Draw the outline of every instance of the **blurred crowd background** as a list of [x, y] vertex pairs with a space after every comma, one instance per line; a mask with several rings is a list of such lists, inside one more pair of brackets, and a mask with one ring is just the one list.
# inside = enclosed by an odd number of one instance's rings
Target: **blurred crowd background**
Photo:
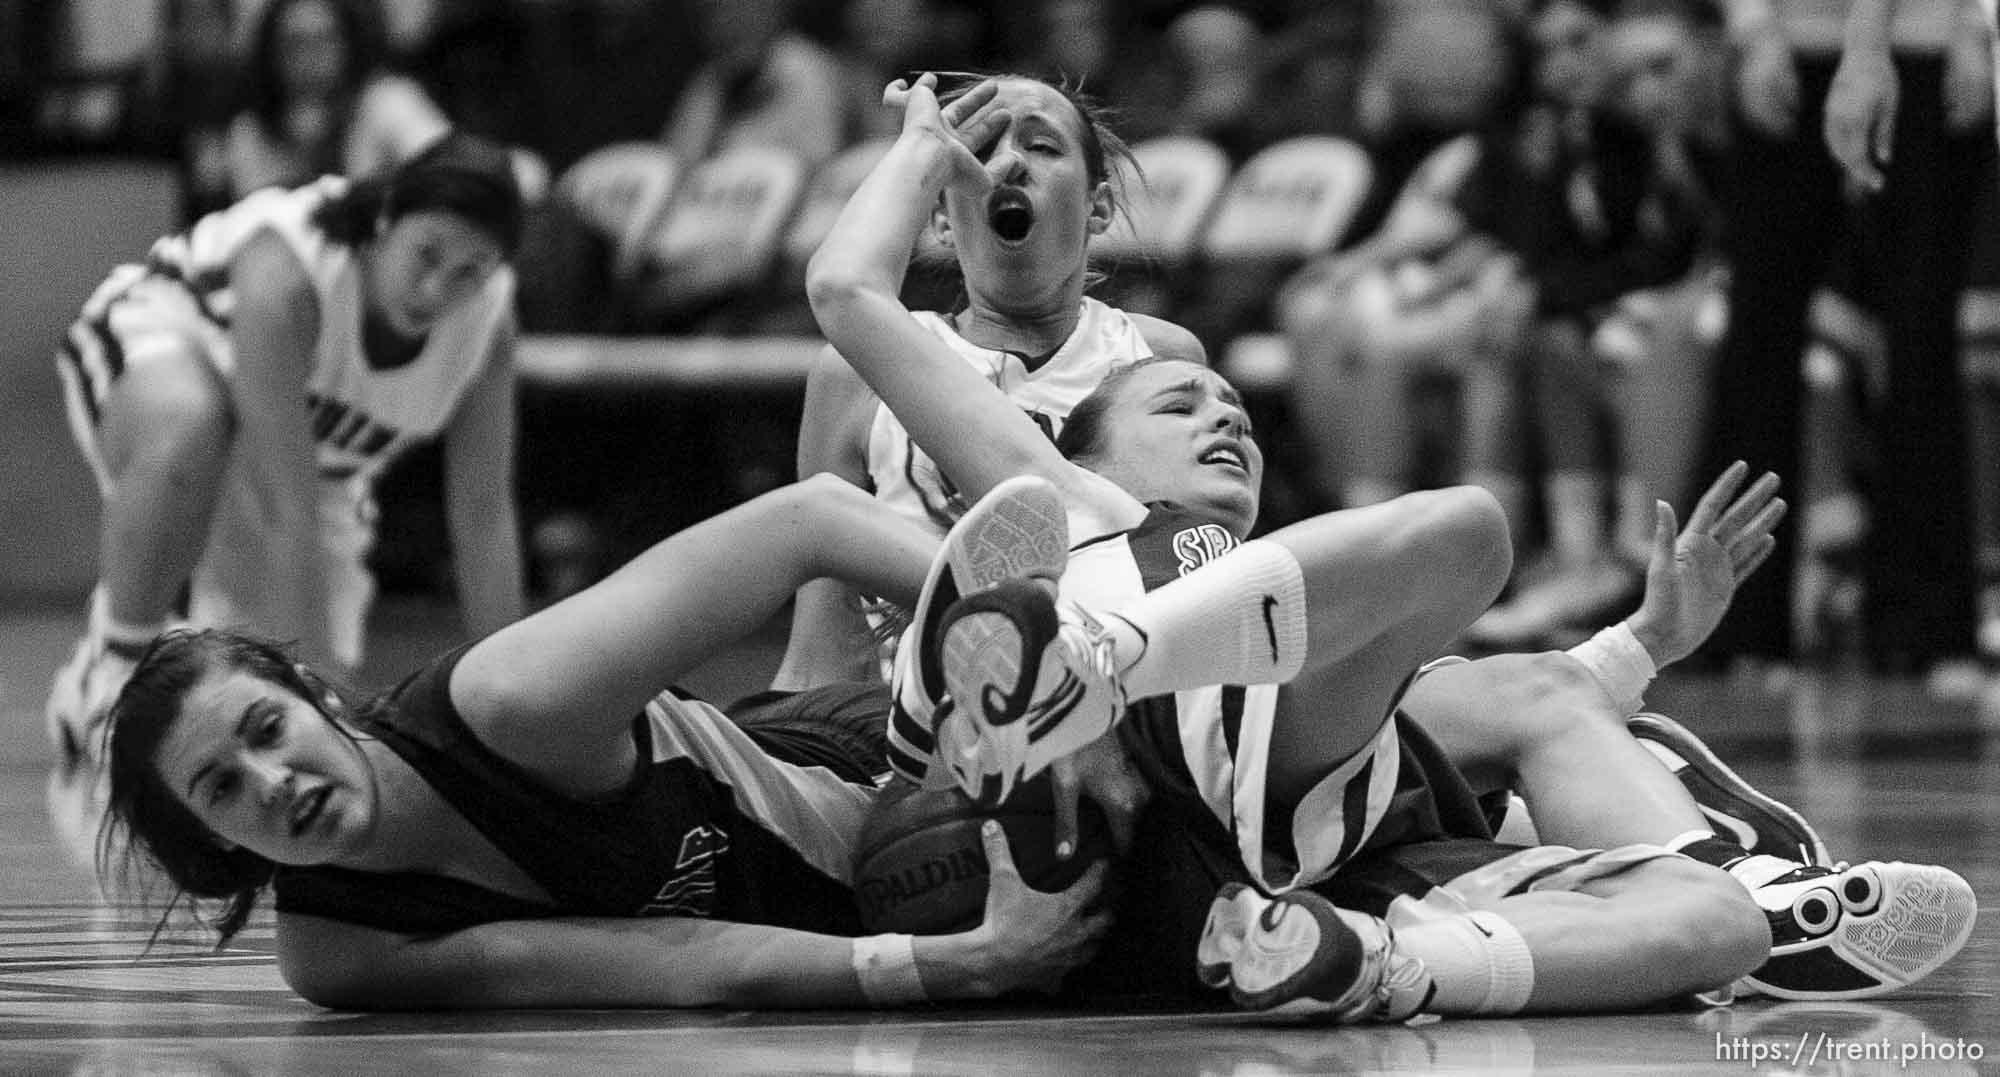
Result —
[[[1265, 526], [1433, 483], [1477, 481], [1499, 494], [1515, 520], [1519, 569], [1508, 597], [1475, 627], [1470, 646], [1562, 645], [1637, 599], [1658, 498], [1680, 506], [1730, 459], [1781, 472], [1795, 510], [1780, 550], [1703, 658], [1719, 666], [1766, 668], [1844, 649], [1885, 674], [1935, 674], [2000, 658], [2000, 258], [1996, 253], [1992, 53], [1968, 2], [1907, 0], [1896, 32], [1903, 105], [1887, 186], [1863, 196], [1832, 165], [1821, 139], [1821, 111], [1839, 59], [1841, 0], [1776, 0], [1758, 21], [1713, 0], [234, 0], [12, 0], [0, 5], [0, 169], [17, 175], [99, 160], [151, 160], [172, 177], [172, 213], [183, 223], [263, 185], [381, 168], [455, 124], [509, 144], [538, 203], [520, 264], [522, 322], [532, 340], [628, 338], [666, 370], [689, 339], [734, 341], [737, 355], [790, 354], [813, 330], [799, 284], [811, 240], [898, 121], [878, 104], [884, 82], [913, 70], [1014, 71], [1067, 78], [1101, 101], [1146, 170], [1122, 185], [1134, 220], [1104, 245], [1102, 297], [1188, 325], [1252, 399], [1271, 463]], [[789, 478], [801, 380], [535, 384], [530, 370], [519, 472], [542, 595], [570, 591], [665, 532]], [[430, 501], [435, 463], [420, 457], [384, 493], [390, 515], [376, 567], [388, 587], [443, 593], [444, 558]], [[948, 266], [913, 276], [912, 302], [952, 303]], [[47, 374], [43, 355], [6, 355], [6, 380]], [[63, 323], [9, 327], [9, 342], [56, 337]], [[15, 228], [89, 230], [87, 219], [15, 221]]]

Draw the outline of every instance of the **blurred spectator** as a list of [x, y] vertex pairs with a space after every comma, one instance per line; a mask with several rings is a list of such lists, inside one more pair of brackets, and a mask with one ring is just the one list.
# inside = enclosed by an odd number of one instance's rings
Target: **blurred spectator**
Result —
[[[1959, 0], [1911, 0], [1894, 31], [1900, 103], [1886, 185], [1862, 210], [1867, 231], [1885, 238], [1868, 258], [1874, 279], [1863, 292], [1881, 314], [1888, 341], [1884, 382], [1869, 423], [1878, 465], [1867, 486], [1871, 507], [1863, 561], [1865, 644], [1879, 672], [1915, 672], [1972, 652], [1975, 593], [1962, 388], [1958, 368], [1957, 311], [1967, 260], [1973, 198], [1991, 150], [1990, 79], [1965, 67], [1991, 62], [1975, 36], [1964, 33]], [[1806, 343], [1808, 305], [1838, 244], [1852, 235], [1836, 225], [1850, 215], [1840, 176], [1820, 136], [1842, 37], [1842, 5], [1808, 0], [1727, 0], [1736, 50], [1735, 146], [1721, 198], [1731, 273], [1729, 328], [1715, 374], [1713, 460], [1748, 459], [1790, 477], [1800, 472], [1802, 395], [1800, 357]], [[1709, 650], [1715, 655], [1785, 662], [1794, 652], [1791, 598], [1797, 539], [1783, 531], [1772, 563], [1745, 584]]]
[[1548, 553], [1540, 565], [1528, 561], [1515, 593], [1472, 626], [1475, 641], [1500, 648], [1561, 644], [1640, 591], [1653, 536], [1656, 500], [1680, 501], [1698, 461], [1711, 360], [1723, 317], [1710, 186], [1717, 166], [1716, 112], [1701, 109], [1718, 101], [1723, 68], [1712, 62], [1722, 27], [1692, 0], [1627, 0], [1608, 26], [1599, 11], [1577, 0], [1540, 3], [1533, 20], [1540, 103], [1523, 135], [1521, 181], [1490, 185], [1485, 225], [1521, 255], [1537, 291], [1537, 323], [1527, 352], [1532, 439], [1538, 450]]
[[365, 0], [268, 0], [258, 17], [246, 62], [243, 108], [230, 124], [228, 139], [229, 187], [235, 198], [266, 186], [293, 186], [325, 174], [362, 175], [381, 171], [408, 158], [450, 129], [450, 120], [413, 79], [387, 71], [378, 13], [364, 6]]
[[[1349, 247], [1304, 268], [1280, 292], [1276, 315], [1296, 357], [1291, 400], [1304, 441], [1311, 481], [1322, 500], [1353, 506], [1383, 501], [1422, 481], [1471, 478], [1494, 490], [1518, 524], [1524, 512], [1520, 484], [1499, 471], [1509, 445], [1511, 356], [1517, 351], [1530, 297], [1516, 266], [1489, 238], [1471, 233], [1457, 202], [1482, 154], [1483, 132], [1513, 130], [1519, 64], [1508, 24], [1492, 6], [1470, 3], [1397, 4], [1382, 8], [1363, 76], [1361, 129], [1377, 166], [1374, 187], [1360, 211]], [[1418, 463], [1441, 454], [1418, 454], [1417, 437], [1440, 424], [1423, 422], [1439, 382], [1456, 383], [1466, 432], [1455, 464], [1417, 476]]]
[[1261, 64], [1262, 32], [1242, 11], [1222, 4], [1205, 4], [1190, 8], [1172, 21], [1164, 34], [1166, 68], [1180, 76], [1165, 120], [1163, 133], [1200, 136], [1221, 147], [1238, 165], [1268, 143], [1279, 130], [1284, 109], [1267, 95]]
[[843, 144], [850, 145], [877, 138], [893, 137], [900, 129], [901, 118], [897, 111], [881, 105], [886, 84], [913, 69], [955, 67], [940, 60], [931, 30], [939, 21], [933, 0], [847, 0], [842, 6], [835, 47], [843, 88]]
[[795, 31], [792, 0], [689, 0], [704, 59], [682, 91], [662, 137], [681, 162], [693, 163], [728, 148], [749, 145], [776, 147], [795, 153], [809, 167], [824, 161], [841, 147], [844, 133], [840, 69], [831, 52]]
[[228, 163], [228, 131], [237, 102], [235, 4], [230, 0], [168, 0], [162, 13], [162, 41], [141, 76], [142, 125], [152, 139], [180, 163], [184, 220], [191, 222], [232, 202]]

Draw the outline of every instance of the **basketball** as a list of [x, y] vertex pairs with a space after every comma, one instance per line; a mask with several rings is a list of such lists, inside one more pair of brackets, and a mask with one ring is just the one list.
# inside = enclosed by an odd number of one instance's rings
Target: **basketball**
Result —
[[985, 819], [1001, 822], [1015, 863], [1027, 885], [1045, 892], [1058, 892], [1072, 885], [1092, 864], [1111, 855], [1115, 847], [1103, 811], [1087, 797], [1079, 803], [1077, 850], [1068, 861], [1055, 856], [1052, 786], [1046, 774], [1019, 785], [1004, 804], [983, 809], [955, 788], [926, 790], [899, 779], [883, 792], [862, 832], [855, 857], [854, 886], [864, 929], [870, 933], [948, 934], [975, 928], [984, 917], [989, 872], [980, 831]]

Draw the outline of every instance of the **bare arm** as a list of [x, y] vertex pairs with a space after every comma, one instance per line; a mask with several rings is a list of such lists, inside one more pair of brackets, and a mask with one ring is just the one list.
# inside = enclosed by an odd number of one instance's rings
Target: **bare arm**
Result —
[[469, 630], [476, 635], [486, 635], [520, 619], [524, 609], [519, 515], [514, 492], [516, 420], [513, 362], [515, 336], [511, 321], [496, 339], [490, 366], [460, 406], [445, 436], [445, 499], [462, 614]]
[[[854, 968], [853, 939], [782, 928], [690, 918], [587, 918], [493, 922], [433, 937], [407, 936], [316, 917], [282, 913], [277, 921], [280, 973], [300, 996], [327, 1007], [382, 1010], [595, 1007], [860, 1007], [870, 1005]], [[1105, 867], [1098, 864], [1062, 894], [1045, 894], [1022, 883], [1004, 838], [994, 833], [983, 836], [992, 876], [984, 922], [969, 932], [912, 939], [915, 968], [927, 995], [934, 1000], [989, 997], [1012, 989], [1049, 986], [1062, 972], [1086, 960], [1108, 922], [1108, 913], [1084, 913], [1101, 888]]]
[[1892, 25], [1898, 0], [1851, 0], [1841, 58], [1825, 102], [1823, 134], [1831, 154], [1854, 184], [1870, 193], [1881, 190], [1893, 146], [1899, 84], [1892, 57]]
[[464, 718], [497, 752], [531, 767], [546, 780], [580, 789], [602, 789], [631, 766], [630, 720], [663, 688], [771, 618], [802, 583], [823, 576], [835, 576], [900, 602], [913, 603], [936, 541], [930, 534], [882, 510], [866, 492], [826, 475], [766, 494], [662, 541], [601, 582], [475, 644], [458, 663], [451, 680], [452, 701]]
[[322, 662], [331, 657], [328, 633], [326, 585], [319, 548], [318, 472], [306, 403], [310, 366], [319, 334], [321, 312], [314, 288], [304, 265], [277, 234], [265, 230], [250, 238], [233, 259], [231, 272], [238, 285], [238, 303], [230, 329], [237, 370], [233, 385], [238, 456], [250, 475], [265, 524], [269, 622], [255, 627], [274, 636], [296, 640], [304, 658]]
[[[796, 595], [786, 653], [772, 683], [776, 689], [801, 689], [841, 680], [875, 679], [872, 667], [875, 651], [857, 592], [839, 580], [822, 578], [803, 585]], [[818, 358], [808, 378], [799, 436], [797, 467], [800, 478], [829, 473], [864, 490], [870, 486], [866, 457], [866, 440], [877, 398], [843, 358], [827, 347]]]
[[950, 115], [941, 115], [928, 87], [921, 84], [911, 91], [904, 132], [848, 202], [808, 268], [807, 291], [822, 332], [967, 497], [976, 499], [1001, 480], [1020, 474], [1039, 474], [1068, 489], [1076, 483], [1076, 472], [1022, 412], [943, 343], [909, 317], [896, 292], [919, 232], [948, 180], [974, 185], [988, 182], [983, 168], [967, 147], [998, 136], [1007, 118], [977, 91], [954, 103]]

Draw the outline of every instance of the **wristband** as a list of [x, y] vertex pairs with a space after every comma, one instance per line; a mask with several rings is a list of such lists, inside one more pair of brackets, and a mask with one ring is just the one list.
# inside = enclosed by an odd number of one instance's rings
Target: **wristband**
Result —
[[1655, 662], [1624, 621], [1620, 621], [1566, 652], [1584, 665], [1626, 716], [1636, 713], [1641, 705], [1644, 691], [1658, 672]]
[[888, 1006], [927, 1001], [928, 996], [915, 964], [912, 936], [907, 934], [885, 934], [852, 939], [852, 964], [864, 996], [873, 1005]]

